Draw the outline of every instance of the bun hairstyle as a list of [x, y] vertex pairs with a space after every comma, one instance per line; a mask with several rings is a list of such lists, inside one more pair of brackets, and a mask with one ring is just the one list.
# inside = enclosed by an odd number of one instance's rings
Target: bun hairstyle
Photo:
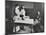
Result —
[[17, 4], [13, 6], [15, 6], [16, 7], [20, 5], [18, 4]]

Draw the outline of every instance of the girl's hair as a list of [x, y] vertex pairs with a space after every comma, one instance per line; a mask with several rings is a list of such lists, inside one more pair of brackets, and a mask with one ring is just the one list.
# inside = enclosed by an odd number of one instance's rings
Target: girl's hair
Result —
[[19, 9], [20, 12], [22, 8], [23, 9], [22, 5]]

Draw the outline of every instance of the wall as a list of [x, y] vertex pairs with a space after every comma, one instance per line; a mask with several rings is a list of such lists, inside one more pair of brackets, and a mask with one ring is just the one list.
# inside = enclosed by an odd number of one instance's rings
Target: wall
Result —
[[15, 6], [14, 5], [18, 3], [20, 5], [24, 5], [26, 12], [27, 16], [31, 16], [32, 19], [34, 16], [37, 16], [37, 12], [40, 11], [41, 13], [41, 17], [44, 11], [43, 8], [44, 8], [43, 3], [37, 3], [33, 2], [35, 3], [31, 2], [23, 2], [13, 1], [15, 2], [10, 1], [8, 2], [7, 0], [6, 10], [6, 14], [8, 18], [11, 17], [15, 16], [14, 15], [14, 10]]

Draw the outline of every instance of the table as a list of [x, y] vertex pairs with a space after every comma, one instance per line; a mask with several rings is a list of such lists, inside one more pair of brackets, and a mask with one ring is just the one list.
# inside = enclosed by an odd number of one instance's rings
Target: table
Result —
[[13, 22], [15, 23], [21, 23], [30, 24], [34, 24], [34, 19], [30, 19], [26, 20], [19, 20]]
[[[34, 19], [30, 19], [26, 20], [18, 20], [13, 22], [17, 24], [18, 23], [24, 24], [22, 23], [27, 24], [34, 24]], [[13, 29], [13, 32], [15, 32], [15, 26]]]

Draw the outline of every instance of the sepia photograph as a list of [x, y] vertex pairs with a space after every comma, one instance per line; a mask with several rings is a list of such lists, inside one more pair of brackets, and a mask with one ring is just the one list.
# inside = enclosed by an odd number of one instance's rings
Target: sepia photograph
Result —
[[10, 35], [14, 34], [12, 35], [19, 34], [27, 34], [31, 33], [29, 34], [38, 33], [44, 33], [44, 2], [33, 2], [29, 1], [31, 2], [25, 1], [17, 1], [9, 0], [5, 0], [5, 35]]

